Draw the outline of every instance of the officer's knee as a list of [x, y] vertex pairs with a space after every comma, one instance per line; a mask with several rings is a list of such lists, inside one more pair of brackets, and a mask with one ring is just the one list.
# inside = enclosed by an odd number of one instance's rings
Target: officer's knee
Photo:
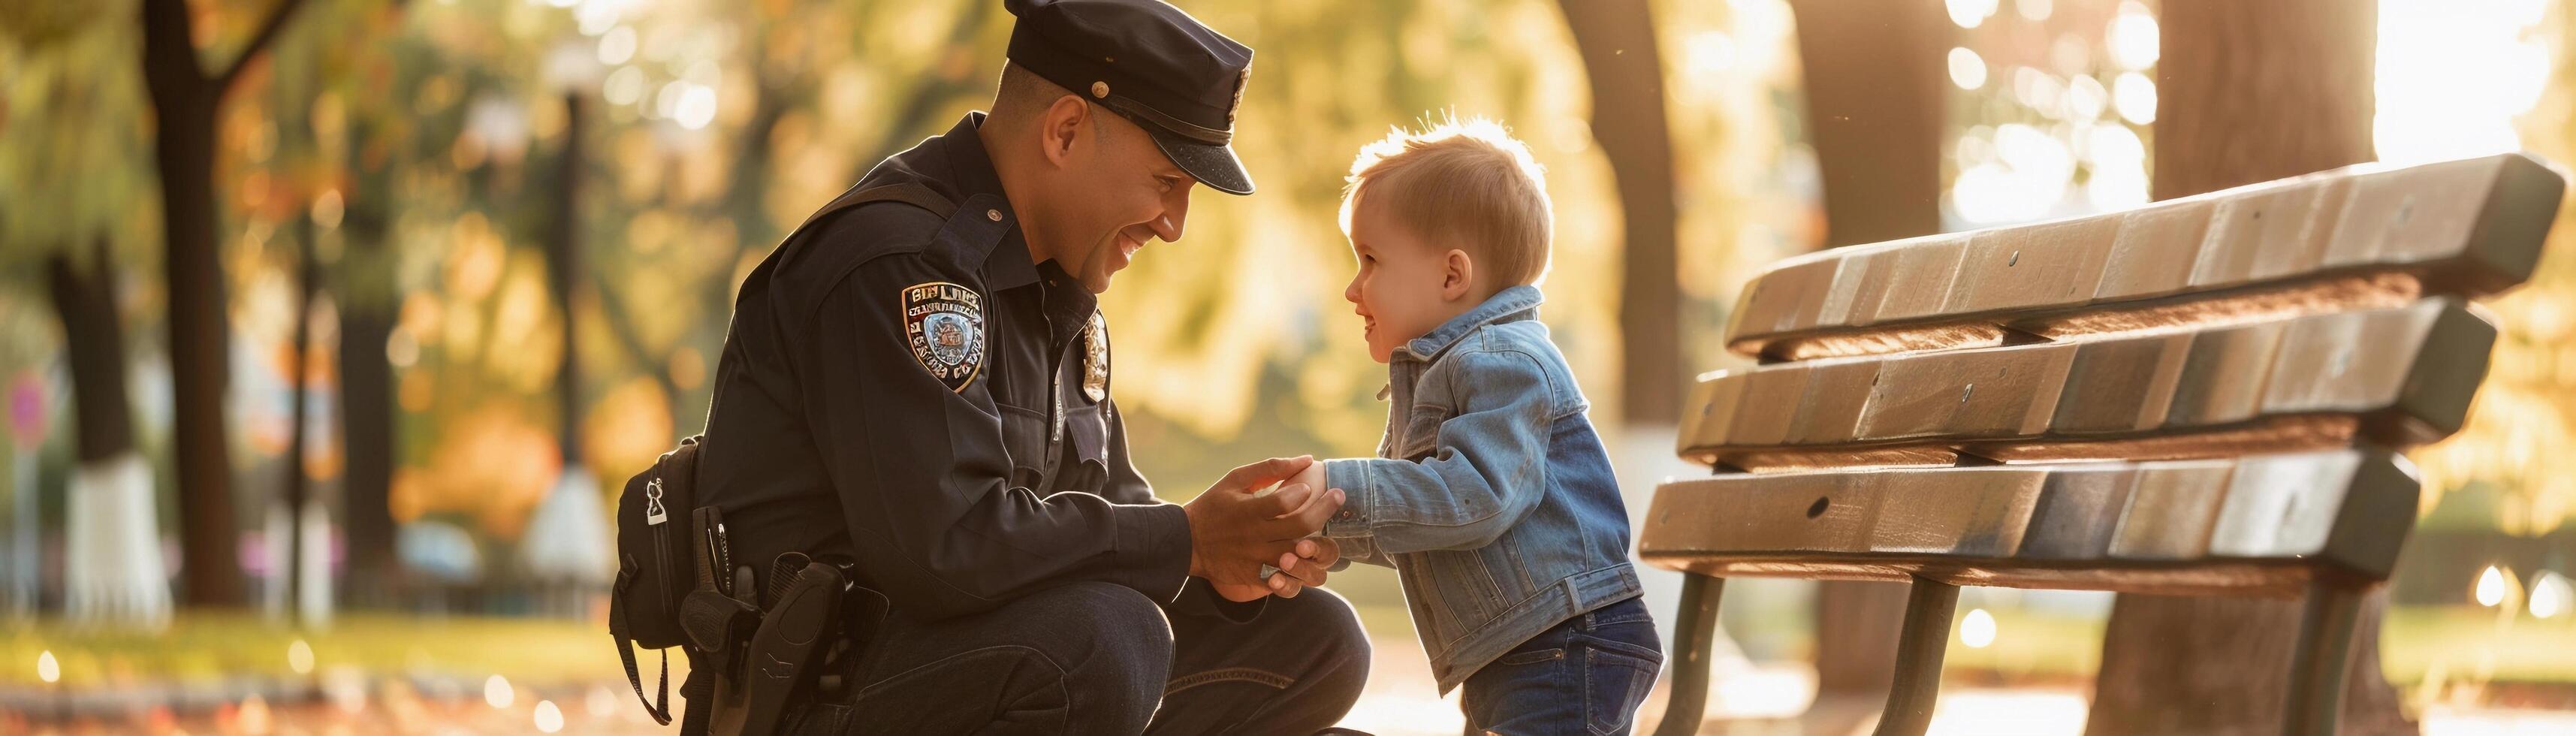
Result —
[[1371, 658], [1372, 646], [1354, 608], [1345, 600], [1327, 590], [1309, 589], [1297, 598], [1272, 600], [1274, 611], [1283, 608], [1293, 610], [1296, 628], [1306, 632], [1314, 644], [1315, 658], [1313, 668], [1306, 676], [1313, 683], [1314, 696], [1328, 700], [1337, 699], [1345, 705], [1354, 703], [1365, 685]]
[[1143, 729], [1158, 703], [1168, 673], [1173, 647], [1173, 635], [1159, 607], [1137, 591], [1113, 584], [1087, 582], [1065, 585], [1030, 595], [1040, 627], [1038, 644], [1063, 672], [1065, 691], [1073, 722], [1099, 726], [1102, 732], [1135, 732]]

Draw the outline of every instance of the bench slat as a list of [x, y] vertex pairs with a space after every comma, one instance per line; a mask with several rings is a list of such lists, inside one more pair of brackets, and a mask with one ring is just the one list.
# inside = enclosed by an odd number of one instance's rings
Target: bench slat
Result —
[[[2543, 163], [2519, 153], [2398, 168], [2368, 165], [2217, 192], [2121, 213], [1838, 249], [1784, 261], [1748, 285], [1730, 319], [1726, 341], [1735, 352], [1779, 361], [2001, 343], [2013, 329], [2109, 329], [2124, 322], [2171, 323], [2204, 312], [2340, 300], [2346, 306], [2386, 306], [2424, 294], [2478, 296], [2508, 288], [2530, 276], [2565, 183]], [[2242, 299], [2246, 305], [2198, 307], [2172, 313], [2177, 302]]]
[[2286, 594], [2319, 574], [2384, 579], [2415, 516], [2418, 481], [2403, 457], [2378, 447], [2207, 460], [1729, 475], [1665, 483], [1653, 496], [1638, 551], [1649, 564], [1707, 575], [1904, 580], [1916, 576], [1959, 584], [2193, 592], [2257, 588]]
[[2453, 299], [2429, 299], [2396, 308], [2316, 315], [2234, 326], [2120, 338], [1777, 364], [1709, 374], [1694, 388], [1677, 443], [1682, 457], [1751, 469], [1778, 455], [1909, 445], [1948, 447], [1999, 460], [2086, 456], [2056, 452], [2067, 441], [2155, 440], [2178, 447], [2176, 436], [2230, 430], [2229, 440], [2253, 445], [2227, 454], [2346, 442], [2355, 431], [2394, 447], [2428, 442], [2457, 430], [2484, 371], [2495, 328], [2464, 304]]

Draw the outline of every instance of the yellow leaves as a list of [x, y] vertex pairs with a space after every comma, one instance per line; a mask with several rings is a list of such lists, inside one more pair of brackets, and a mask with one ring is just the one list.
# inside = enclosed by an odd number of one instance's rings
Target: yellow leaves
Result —
[[554, 140], [565, 132], [569, 117], [563, 97], [545, 94], [526, 105], [528, 136], [538, 140]]
[[[1292, 200], [1253, 198], [1225, 202], [1226, 212], [1203, 206], [1192, 211], [1189, 236], [1181, 244], [1151, 243], [1102, 298], [1114, 344], [1114, 393], [1127, 410], [1146, 409], [1205, 437], [1221, 441], [1234, 437], [1254, 411], [1261, 369], [1282, 346], [1289, 322], [1304, 309], [1333, 310], [1346, 271], [1319, 269], [1318, 258], [1339, 258], [1334, 231], [1313, 227], [1326, 213], [1302, 211]], [[1237, 212], [1265, 226], [1258, 229], [1226, 227]], [[1340, 356], [1366, 364], [1365, 354], [1340, 341]]]
[[450, 228], [445, 290], [456, 299], [462, 301], [475, 301], [487, 297], [499, 280], [506, 256], [505, 247], [500, 236], [480, 212], [468, 211], [458, 217]]
[[625, 469], [644, 467], [673, 445], [674, 421], [668, 400], [657, 383], [649, 378], [637, 377], [620, 383], [602, 396], [583, 421], [583, 445], [587, 464], [598, 470], [602, 476], [616, 476]]
[[511, 272], [493, 307], [492, 332], [483, 356], [487, 372], [503, 381], [509, 388], [526, 393], [542, 392], [550, 386], [562, 357], [561, 339], [563, 324], [550, 296], [546, 279], [546, 266], [537, 254], [525, 252], [513, 254]]
[[628, 127], [614, 138], [607, 153], [622, 165], [614, 167], [616, 187], [620, 198], [629, 201], [646, 201], [661, 187], [663, 165], [660, 154], [647, 127]]
[[430, 411], [437, 392], [435, 382], [429, 374], [419, 371], [401, 371], [397, 386], [397, 402], [403, 411], [411, 413], [420, 413]]
[[461, 94], [460, 84], [454, 76], [442, 74], [430, 78], [421, 83], [419, 90], [413, 101], [413, 113], [423, 116], [428, 116], [440, 114], [456, 103]]
[[505, 539], [516, 539], [522, 532], [529, 512], [543, 497], [561, 471], [560, 451], [552, 430], [513, 407], [485, 405], [449, 418], [424, 464], [397, 471], [389, 503], [398, 521], [411, 521], [430, 513], [460, 513], [474, 516], [483, 530]]
[[1307, 408], [1310, 433], [1334, 443], [1329, 447], [1311, 448], [1315, 453], [1336, 456], [1368, 456], [1384, 427], [1384, 404], [1371, 399], [1388, 378], [1385, 367], [1367, 359], [1357, 330], [1347, 332], [1324, 334], [1323, 348], [1301, 361], [1296, 370], [1296, 392], [1281, 399]]
[[2542, 535], [2564, 523], [2576, 510], [2576, 464], [2568, 460], [2568, 448], [2576, 446], [2576, 383], [2565, 369], [2560, 346], [2533, 343], [2513, 334], [2520, 323], [2506, 316], [2500, 320], [2508, 335], [2495, 349], [2490, 376], [2473, 403], [2462, 431], [2448, 440], [2412, 452], [2426, 485], [2421, 507], [2429, 512], [2445, 493], [2479, 480], [2497, 486], [2504, 501], [2497, 522], [2507, 534]]
[[405, 297], [398, 314], [398, 329], [405, 331], [414, 341], [423, 343], [433, 342], [438, 339], [444, 316], [437, 296], [427, 291], [416, 291]]
[[696, 390], [706, 379], [707, 366], [705, 360], [696, 348], [684, 346], [673, 351], [668, 360], [668, 374], [675, 388], [684, 391]]
[[725, 192], [731, 162], [712, 145], [685, 149], [676, 155], [675, 180], [669, 183], [674, 204], [696, 206], [710, 203]]

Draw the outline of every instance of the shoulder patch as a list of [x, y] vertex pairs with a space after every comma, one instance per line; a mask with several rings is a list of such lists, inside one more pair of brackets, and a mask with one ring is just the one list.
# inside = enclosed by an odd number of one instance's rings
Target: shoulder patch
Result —
[[903, 288], [900, 298], [906, 333], [913, 355], [921, 366], [953, 392], [961, 392], [976, 379], [985, 360], [984, 323], [980, 294], [968, 287], [950, 282], [929, 282]]

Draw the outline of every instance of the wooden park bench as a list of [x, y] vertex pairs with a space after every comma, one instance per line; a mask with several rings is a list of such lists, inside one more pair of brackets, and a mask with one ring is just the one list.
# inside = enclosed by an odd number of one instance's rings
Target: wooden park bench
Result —
[[2361, 596], [2386, 580], [2417, 514], [2419, 482], [2401, 450], [2455, 433], [2485, 372], [2496, 329], [2468, 299], [2507, 289], [2529, 278], [2566, 184], [2556, 171], [2525, 155], [2498, 156], [2400, 168], [2363, 166], [2232, 189], [2113, 214], [1844, 248], [1781, 261], [1746, 287], [1726, 331], [1728, 348], [1762, 364], [1701, 376], [1684, 407], [1678, 452], [1716, 473], [1662, 484], [1653, 497], [1639, 541], [1644, 561], [1685, 573], [1673, 696], [1658, 734], [1692, 733], [1703, 715], [1712, 632], [1723, 577], [1747, 576], [1911, 582], [1894, 677], [1878, 733], [1922, 734], [1931, 718], [1958, 585], [2306, 598], [2283, 726], [2289, 734], [2332, 734]]

